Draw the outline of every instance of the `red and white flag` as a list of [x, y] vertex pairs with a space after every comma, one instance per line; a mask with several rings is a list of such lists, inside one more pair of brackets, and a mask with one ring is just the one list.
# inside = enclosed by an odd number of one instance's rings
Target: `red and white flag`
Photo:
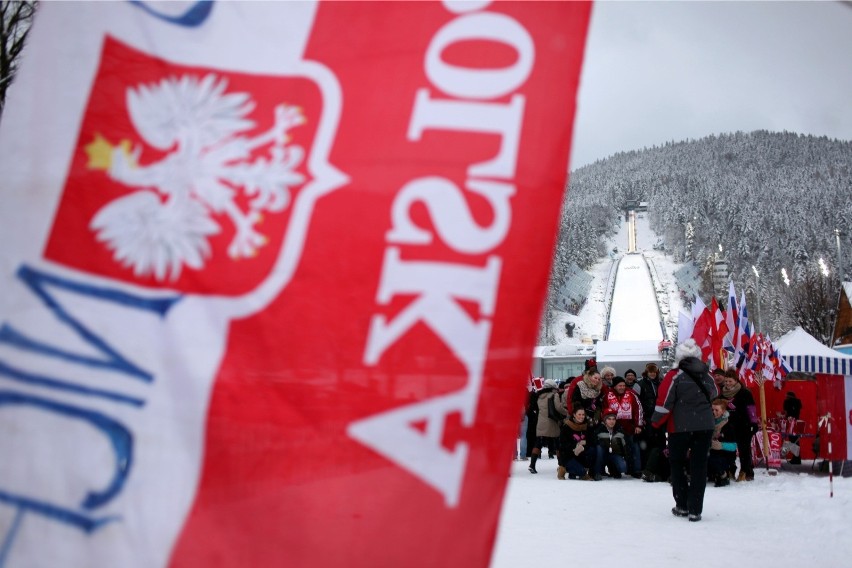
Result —
[[567, 171], [575, 101], [591, 5], [572, 2], [447, 2], [440, 3], [180, 2], [41, 3], [0, 124], [0, 434], [0, 566], [131, 567], [194, 566], [488, 566], [510, 462], [496, 468], [494, 449], [512, 445], [550, 266]]
[[718, 304], [714, 295], [711, 300], [711, 305], [709, 309], [712, 317], [710, 344], [711, 349], [708, 363], [712, 369], [725, 367], [724, 359], [724, 340], [727, 336], [728, 332], [728, 328], [725, 320], [725, 316]]

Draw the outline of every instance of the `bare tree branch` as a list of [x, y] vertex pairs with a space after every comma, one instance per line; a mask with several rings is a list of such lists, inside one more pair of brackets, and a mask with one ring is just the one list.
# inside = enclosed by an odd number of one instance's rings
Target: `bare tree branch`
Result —
[[0, 114], [3, 109], [7, 90], [12, 81], [17, 70], [19, 57], [23, 49], [32, 20], [37, 7], [37, 2], [29, 0], [0, 0]]

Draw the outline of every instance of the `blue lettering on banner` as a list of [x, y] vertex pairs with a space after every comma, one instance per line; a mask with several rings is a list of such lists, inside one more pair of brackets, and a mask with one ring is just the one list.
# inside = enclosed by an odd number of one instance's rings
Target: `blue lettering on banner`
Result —
[[[0, 327], [0, 345], [48, 359], [86, 368], [110, 371], [124, 377], [147, 384], [155, 382], [153, 374], [133, 362], [73, 314], [83, 310], [72, 310], [73, 297], [86, 298], [127, 309], [141, 310], [163, 320], [180, 299], [179, 295], [161, 298], [147, 298], [119, 290], [72, 280], [22, 265], [17, 272], [17, 277], [60, 323], [71, 329], [81, 340], [95, 351], [96, 355], [75, 352], [27, 335], [6, 321]], [[12, 546], [23, 526], [27, 515], [32, 514], [73, 527], [90, 534], [108, 523], [120, 520], [118, 515], [96, 516], [93, 511], [115, 499], [122, 491], [133, 464], [133, 433], [117, 419], [94, 410], [30, 394], [0, 389], [0, 413], [22, 408], [33, 410], [92, 427], [109, 442], [116, 462], [109, 473], [110, 481], [103, 488], [91, 488], [74, 504], [55, 503], [31, 494], [23, 495], [11, 491], [0, 482], [0, 504], [11, 507], [16, 511], [5, 535], [0, 535], [0, 568], [5, 567]], [[143, 408], [146, 400], [117, 391], [80, 385], [67, 379], [23, 370], [0, 358], [0, 378], [38, 388], [44, 388], [57, 395], [64, 393], [94, 397], [137, 408]], [[103, 475], [92, 472], [93, 478], [104, 479]], [[56, 294], [60, 291], [67, 294], [61, 298]], [[13, 459], [26, 459], [25, 455]]]
[[[121, 491], [131, 468], [133, 441], [131, 433], [120, 423], [100, 413], [59, 403], [38, 397], [3, 390], [0, 394], [0, 412], [10, 405], [28, 406], [75, 420], [81, 420], [96, 428], [110, 441], [115, 457], [116, 464], [112, 479], [106, 488], [99, 491], [90, 490], [78, 507], [89, 510], [105, 505]], [[5, 560], [26, 513], [33, 513], [79, 529], [90, 534], [105, 524], [120, 519], [116, 516], [93, 518], [81, 511], [44, 501], [7, 492], [0, 488], [0, 502], [17, 509], [14, 520], [0, 548], [0, 567], [5, 566]]]
[[159, 2], [149, 2], [141, 0], [130, 0], [130, 3], [142, 9], [151, 15], [169, 23], [187, 27], [196, 27], [202, 24], [209, 16], [212, 10], [213, 4], [213, 0], [201, 0], [195, 3], [181, 14], [177, 15], [171, 15], [161, 12], [158, 8], [164, 5]]
[[109, 346], [104, 340], [93, 333], [77, 319], [70, 315], [48, 290], [49, 286], [132, 308], [154, 312], [162, 317], [180, 298], [147, 299], [111, 289], [73, 282], [69, 280], [38, 271], [23, 265], [18, 272], [18, 276], [43, 302], [59, 320], [73, 329], [79, 337], [106, 356], [105, 360], [71, 353], [28, 338], [7, 324], [0, 327], [0, 343], [6, 343], [21, 349], [93, 367], [112, 369], [146, 382], [151, 382], [153, 378], [150, 373], [133, 364]]

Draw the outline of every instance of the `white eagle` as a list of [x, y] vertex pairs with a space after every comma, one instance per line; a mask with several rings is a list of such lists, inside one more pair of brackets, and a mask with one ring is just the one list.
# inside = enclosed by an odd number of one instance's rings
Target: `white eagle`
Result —
[[[128, 88], [126, 98], [127, 108], [133, 125], [143, 141], [156, 150], [171, 151], [159, 161], [144, 165], [138, 164], [143, 149], [125, 140], [114, 146], [98, 134], [85, 149], [89, 157], [89, 169], [104, 169], [111, 180], [136, 189], [133, 193], [115, 199], [101, 208], [91, 220], [90, 227], [121, 264], [133, 268], [134, 274], [141, 277], [152, 276], [159, 281], [177, 279], [184, 265], [194, 269], [202, 269], [211, 252], [208, 237], [221, 231], [212, 214], [224, 214], [232, 224], [235, 233], [228, 248], [228, 255], [235, 259], [253, 256], [268, 239], [257, 229], [264, 212], [280, 212], [289, 205], [291, 188], [302, 184], [305, 177], [296, 171], [305, 156], [302, 147], [288, 144], [288, 130], [305, 122], [299, 107], [282, 104], [275, 107], [272, 128], [251, 138], [241, 134], [256, 127], [248, 117], [255, 105], [248, 93], [227, 92], [228, 81], [210, 73], [200, 79], [189, 75], [165, 78], [157, 83]], [[251, 156], [260, 148], [261, 156]]]

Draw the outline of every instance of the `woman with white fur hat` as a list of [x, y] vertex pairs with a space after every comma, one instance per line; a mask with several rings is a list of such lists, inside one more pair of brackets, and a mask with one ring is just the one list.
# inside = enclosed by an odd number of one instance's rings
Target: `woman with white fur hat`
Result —
[[691, 337], [676, 347], [675, 357], [679, 371], [666, 377], [660, 387], [655, 411], [651, 420], [657, 428], [667, 423], [669, 435], [668, 441], [672, 488], [675, 505], [671, 512], [676, 516], [687, 517], [693, 522], [701, 520], [707, 475], [707, 461], [712, 439], [715, 422], [710, 401], [718, 396], [719, 392], [706, 364], [701, 360], [701, 349]]

